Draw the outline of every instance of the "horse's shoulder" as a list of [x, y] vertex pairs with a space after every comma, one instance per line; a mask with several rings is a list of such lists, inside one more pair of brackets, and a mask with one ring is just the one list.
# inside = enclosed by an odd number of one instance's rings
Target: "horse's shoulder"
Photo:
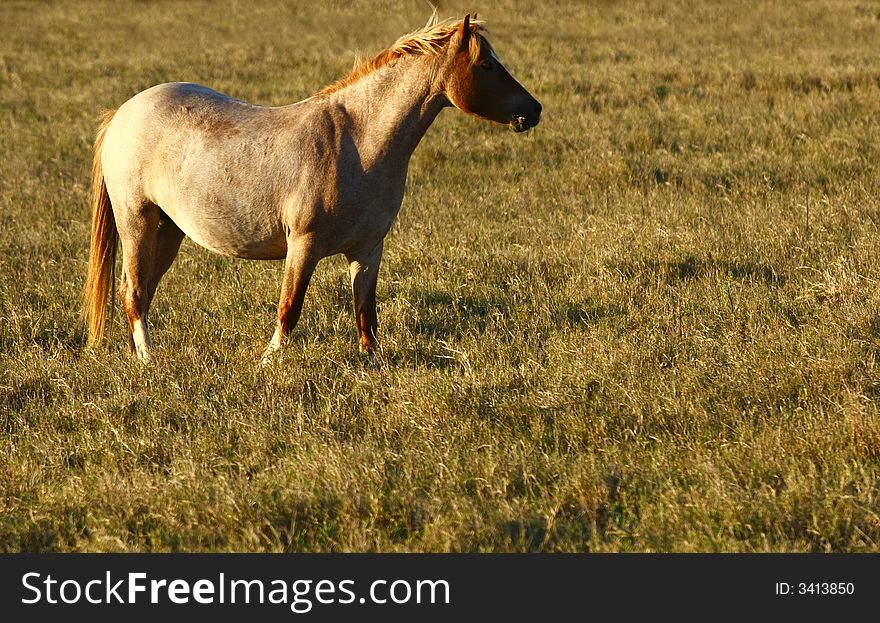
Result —
[[337, 127], [346, 123], [348, 119], [348, 114], [344, 107], [335, 102], [323, 100], [317, 100], [312, 109], [312, 118], [315, 123], [328, 128], [333, 127]]
[[351, 118], [344, 108], [334, 103], [320, 100], [312, 100], [296, 111], [296, 125], [300, 138], [310, 136], [319, 143], [335, 143], [338, 137], [346, 132], [351, 123]]

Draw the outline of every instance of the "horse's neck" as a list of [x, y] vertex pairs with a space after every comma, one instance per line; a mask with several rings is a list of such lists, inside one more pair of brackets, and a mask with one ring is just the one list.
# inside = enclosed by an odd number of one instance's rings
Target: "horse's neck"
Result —
[[434, 88], [432, 82], [435, 71], [435, 58], [430, 56], [403, 57], [394, 64], [379, 69], [333, 94], [334, 101], [345, 109], [357, 128], [358, 151], [366, 167], [381, 163], [404, 166], [429, 127], [445, 104], [445, 100]]

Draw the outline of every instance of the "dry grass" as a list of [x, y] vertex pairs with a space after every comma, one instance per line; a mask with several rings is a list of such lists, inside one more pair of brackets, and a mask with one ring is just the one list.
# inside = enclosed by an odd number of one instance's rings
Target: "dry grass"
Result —
[[876, 550], [880, 532], [880, 439], [878, 354], [880, 350], [880, 114], [880, 3], [869, 1], [548, 3], [544, 8], [512, 0], [486, 5], [442, 4], [441, 17], [478, 9], [503, 60], [546, 107], [542, 125], [525, 137], [448, 110], [414, 156], [405, 207], [388, 240], [379, 288], [384, 370], [374, 374], [358, 354], [344, 264], [327, 259], [315, 276], [301, 324], [279, 365], [260, 371], [255, 362], [272, 329], [281, 265], [225, 259], [187, 243], [160, 289], [153, 316], [160, 363], [146, 368], [128, 358], [118, 320], [109, 352], [85, 353], [77, 306], [86, 264], [89, 147], [97, 114], [156, 82], [192, 79], [247, 100], [270, 104], [297, 101], [348, 72], [356, 53], [371, 54], [425, 21], [427, 12], [420, 2], [311, 3], [249, 2], [197, 3], [0, 3], [0, 13], [0, 385], [0, 550], [178, 550], [703, 551]]

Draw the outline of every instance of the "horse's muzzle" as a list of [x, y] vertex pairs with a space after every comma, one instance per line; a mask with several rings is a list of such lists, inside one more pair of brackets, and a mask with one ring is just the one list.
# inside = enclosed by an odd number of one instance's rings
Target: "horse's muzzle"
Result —
[[535, 100], [531, 111], [525, 114], [515, 115], [511, 118], [510, 123], [511, 128], [517, 133], [525, 131], [534, 127], [539, 123], [542, 110], [541, 104]]

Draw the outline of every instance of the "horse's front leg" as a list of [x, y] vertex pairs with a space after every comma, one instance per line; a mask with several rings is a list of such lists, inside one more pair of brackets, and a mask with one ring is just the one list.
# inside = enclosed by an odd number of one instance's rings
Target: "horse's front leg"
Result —
[[289, 237], [284, 274], [278, 310], [276, 329], [271, 341], [263, 353], [262, 361], [264, 365], [270, 362], [274, 354], [281, 349], [284, 339], [296, 325], [300, 317], [307, 288], [319, 258], [316, 253], [314, 242], [310, 236]]
[[377, 278], [383, 250], [383, 244], [381, 241], [375, 248], [368, 252], [359, 254], [345, 254], [350, 264], [350, 269], [355, 315], [359, 332], [359, 343], [361, 351], [367, 353], [374, 368], [378, 368], [378, 362], [374, 351], [378, 326], [376, 299]]

